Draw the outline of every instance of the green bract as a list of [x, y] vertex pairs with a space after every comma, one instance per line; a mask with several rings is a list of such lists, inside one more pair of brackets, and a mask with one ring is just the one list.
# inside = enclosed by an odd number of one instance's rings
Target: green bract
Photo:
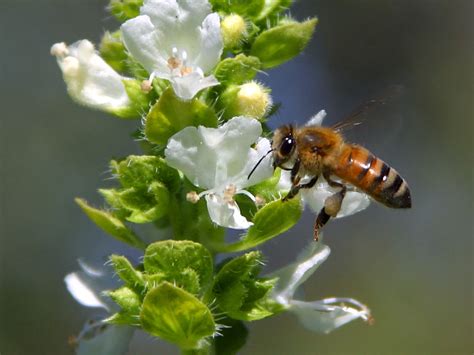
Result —
[[234, 84], [241, 84], [245, 82], [253, 79], [257, 73], [260, 67], [260, 60], [256, 57], [251, 56], [247, 56], [243, 54], [240, 54], [235, 57], [231, 58], [227, 58], [219, 63], [215, 70], [215, 74], [216, 78], [220, 81], [221, 85]]
[[182, 101], [175, 96], [171, 88], [163, 93], [157, 103], [151, 109], [146, 117], [145, 132], [147, 139], [154, 143], [161, 145], [165, 145], [168, 140], [171, 136], [187, 126], [196, 126], [217, 127], [217, 117], [214, 111], [204, 103], [197, 98], [187, 101]]
[[87, 204], [85, 200], [77, 198], [75, 200], [76, 202], [94, 223], [106, 232], [117, 239], [130, 245], [144, 250], [145, 245], [134, 232], [127, 228], [123, 222], [108, 212], [93, 208]]
[[212, 278], [213, 266], [212, 255], [201, 244], [189, 241], [170, 241], [157, 242], [152, 244], [147, 247], [144, 258], [144, 269], [147, 274], [157, 274], [161, 275], [162, 279], [172, 283], [184, 289], [193, 294], [199, 294], [206, 290]]
[[295, 225], [301, 216], [302, 210], [301, 201], [297, 198], [284, 202], [278, 200], [268, 203], [256, 213], [253, 220], [254, 225], [250, 227], [248, 231], [240, 241], [229, 245], [221, 245], [217, 247], [219, 250], [229, 252], [246, 250], [257, 246], [283, 233]]
[[271, 68], [282, 64], [302, 52], [308, 43], [312, 36], [318, 19], [314, 18], [301, 23], [294, 21], [286, 21], [275, 27], [261, 33], [255, 40], [252, 46], [250, 54], [259, 58], [264, 68]]
[[191, 294], [167, 282], [165, 282], [148, 292], [143, 302], [140, 318], [143, 329], [151, 334], [162, 338], [178, 345], [184, 349], [189, 349], [198, 348], [204, 339], [213, 335], [215, 331], [216, 327], [213, 317], [208, 307]]
[[269, 298], [269, 294], [276, 282], [276, 279], [265, 279], [257, 277], [263, 264], [262, 255], [258, 252], [252, 252], [234, 259], [225, 264], [218, 273], [215, 278], [213, 287], [213, 291], [220, 309], [230, 317], [236, 319], [250, 321], [256, 320], [267, 317], [278, 311], [281, 308]]

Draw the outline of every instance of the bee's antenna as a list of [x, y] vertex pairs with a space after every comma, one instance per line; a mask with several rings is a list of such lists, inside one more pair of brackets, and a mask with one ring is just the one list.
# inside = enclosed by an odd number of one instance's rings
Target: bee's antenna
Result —
[[259, 165], [264, 159], [264, 158], [268, 156], [267, 155], [271, 153], [274, 149], [270, 149], [265, 155], [260, 158], [260, 159], [253, 168], [249, 174], [247, 178], [249, 180], [251, 176]]

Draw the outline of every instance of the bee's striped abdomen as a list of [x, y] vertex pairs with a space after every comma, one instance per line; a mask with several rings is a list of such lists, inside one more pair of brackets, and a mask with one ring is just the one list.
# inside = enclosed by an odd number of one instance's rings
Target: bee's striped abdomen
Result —
[[411, 207], [411, 195], [406, 181], [399, 175], [397, 171], [389, 166], [383, 161], [375, 156], [365, 148], [355, 145], [351, 145], [347, 144], [343, 150], [338, 160], [338, 166], [334, 173], [338, 176], [364, 191], [373, 198], [389, 207], [396, 208], [407, 208]]

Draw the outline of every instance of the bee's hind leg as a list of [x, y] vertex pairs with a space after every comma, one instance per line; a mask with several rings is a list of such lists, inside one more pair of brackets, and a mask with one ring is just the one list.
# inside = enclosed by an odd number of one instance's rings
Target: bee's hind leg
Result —
[[337, 192], [327, 198], [324, 203], [324, 206], [321, 210], [317, 216], [314, 227], [314, 240], [318, 241], [321, 228], [328, 222], [331, 217], [335, 217], [341, 209], [342, 202], [345, 196], [347, 190], [346, 186], [340, 183], [331, 180], [327, 174], [323, 174], [329, 185], [333, 187], [340, 187], [341, 189]]

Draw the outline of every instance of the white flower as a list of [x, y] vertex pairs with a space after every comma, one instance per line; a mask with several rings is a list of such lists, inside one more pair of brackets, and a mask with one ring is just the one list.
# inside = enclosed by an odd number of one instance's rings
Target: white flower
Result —
[[[301, 189], [300, 192], [304, 203], [308, 205], [315, 213], [319, 213], [324, 206], [325, 199], [327, 198], [341, 189], [331, 187], [321, 175], [315, 185], [315, 186], [309, 189]], [[370, 204], [370, 199], [367, 194], [357, 191], [352, 191], [348, 190], [344, 198], [340, 210], [335, 218], [345, 217], [361, 211], [367, 208]], [[282, 171], [279, 183], [279, 188], [282, 190], [289, 190], [291, 187], [290, 171]], [[322, 110], [308, 120], [305, 126], [321, 125], [326, 115], [326, 111]], [[306, 176], [302, 183], [304, 183], [310, 178]]]
[[[255, 197], [244, 189], [272, 176], [273, 172], [270, 159], [265, 159], [249, 180], [248, 175], [259, 159], [270, 150], [270, 143], [267, 139], [259, 138], [262, 132], [261, 124], [255, 119], [244, 117], [235, 117], [218, 128], [194, 127], [187, 127], [170, 138], [165, 153], [166, 159], [169, 165], [182, 171], [194, 185], [207, 190], [200, 193], [199, 197], [205, 196], [210, 217], [213, 222], [221, 226], [237, 229], [246, 229], [253, 224], [241, 215], [239, 207], [233, 199], [234, 194], [245, 194], [255, 202]], [[253, 143], [257, 143], [254, 149], [250, 147]]]
[[152, 76], [169, 80], [177, 96], [185, 100], [191, 99], [201, 90], [219, 83], [213, 75], [207, 77], [203, 75], [213, 69], [218, 62], [222, 53], [223, 45], [220, 28], [220, 21], [218, 13], [210, 13], [211, 7], [207, 0], [146, 0], [140, 10], [141, 15], [126, 22], [121, 26], [123, 38], [125, 45], [134, 58], [139, 61]]
[[309, 278], [314, 272], [328, 257], [330, 253], [329, 247], [320, 243], [312, 242], [308, 248], [299, 256], [296, 262], [287, 266], [271, 275], [273, 277], [277, 276], [279, 279], [273, 291], [273, 298], [279, 303], [297, 316], [306, 328], [315, 331], [323, 333], [327, 333], [355, 319], [360, 318], [368, 322], [373, 321], [369, 309], [357, 300], [349, 298], [339, 298], [335, 297], [323, 299], [318, 301], [309, 302], [293, 299], [296, 289]]
[[97, 54], [92, 43], [87, 40], [80, 40], [67, 47], [65, 43], [57, 43], [52, 46], [50, 53], [56, 57], [69, 93], [72, 98], [79, 103], [87, 106], [120, 115], [122, 111], [128, 110], [131, 104], [123, 83], [127, 78], [121, 76], [113, 69]]
[[[87, 307], [93, 307], [104, 308], [109, 315], [113, 313], [119, 309], [103, 291], [118, 287], [117, 283], [112, 278], [113, 274], [103, 267], [92, 266], [79, 260], [81, 270], [68, 274], [64, 279], [68, 290], [77, 302]], [[83, 355], [97, 354], [106, 355], [117, 355], [126, 354], [128, 350], [129, 344], [134, 332], [134, 328], [129, 326], [110, 325], [105, 323], [100, 319], [96, 321], [88, 321], [84, 326], [82, 330], [75, 340], [77, 343], [76, 354]]]

